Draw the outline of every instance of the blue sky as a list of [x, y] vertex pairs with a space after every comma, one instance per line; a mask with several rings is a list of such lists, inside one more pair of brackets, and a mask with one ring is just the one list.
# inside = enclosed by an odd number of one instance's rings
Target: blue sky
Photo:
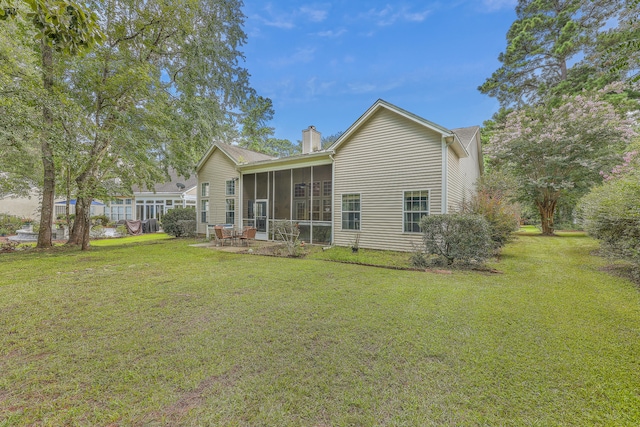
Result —
[[460, 0], [387, 2], [374, 0], [365, 2], [351, 1], [313, 2], [245, 0], [246, 30], [248, 39], [244, 49], [252, 86], [262, 95], [273, 99], [275, 118], [269, 125], [275, 128], [275, 137], [296, 141], [301, 139], [301, 130], [314, 124], [324, 137], [345, 130], [379, 98], [448, 128], [480, 125], [498, 109], [497, 101], [479, 93], [477, 87], [499, 67], [498, 54], [506, 48], [506, 32], [515, 18], [515, 0]]

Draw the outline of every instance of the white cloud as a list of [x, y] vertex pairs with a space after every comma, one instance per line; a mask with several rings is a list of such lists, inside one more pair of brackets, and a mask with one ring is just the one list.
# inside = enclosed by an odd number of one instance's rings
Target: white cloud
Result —
[[388, 4], [382, 9], [371, 9], [364, 13], [360, 14], [360, 19], [374, 20], [378, 26], [387, 26], [395, 24], [397, 22], [421, 22], [425, 20], [431, 12], [430, 10], [416, 11], [411, 11], [410, 8], [404, 6], [398, 9], [398, 8]]
[[514, 8], [517, 4], [517, 0], [482, 0], [483, 5], [487, 11], [495, 11], [507, 8]]
[[308, 47], [299, 49], [291, 55], [277, 59], [273, 60], [271, 63], [272, 66], [277, 67], [284, 67], [289, 66], [300, 63], [307, 63], [311, 62], [314, 58], [316, 49], [314, 48]]
[[402, 85], [405, 79], [399, 79], [386, 82], [361, 82], [351, 83], [347, 84], [349, 94], [350, 93], [356, 94], [377, 93], [382, 93], [396, 88]]
[[314, 34], [317, 36], [322, 37], [333, 38], [337, 38], [341, 36], [347, 32], [347, 30], [345, 29], [341, 29], [336, 31], [332, 30], [322, 31]]
[[274, 9], [273, 3], [267, 3], [262, 10], [262, 14], [255, 14], [250, 17], [265, 25], [282, 29], [292, 29], [296, 27], [299, 22], [322, 22], [326, 20], [329, 13], [328, 8], [315, 7], [311, 6], [302, 6], [292, 11], [287, 12]]
[[326, 19], [328, 15], [328, 11], [324, 9], [309, 7], [311, 6], [302, 6], [299, 10], [300, 15], [304, 17], [308, 17], [309, 20], [313, 22], [322, 22]]

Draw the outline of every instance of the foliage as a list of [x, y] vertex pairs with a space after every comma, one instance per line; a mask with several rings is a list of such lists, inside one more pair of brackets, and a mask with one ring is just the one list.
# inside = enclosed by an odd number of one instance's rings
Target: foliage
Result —
[[321, 140], [321, 145], [322, 149], [326, 149], [328, 148], [340, 138], [344, 132], [345, 131], [339, 131], [334, 134], [326, 136], [323, 136]]
[[196, 220], [186, 220], [182, 219], [177, 221], [177, 224], [181, 231], [179, 236], [186, 237], [192, 237], [196, 236], [197, 232], [197, 224]]
[[182, 237], [186, 236], [189, 230], [185, 229], [184, 224], [180, 221], [196, 221], [196, 213], [194, 209], [184, 208], [175, 208], [167, 211], [162, 218], [162, 226], [165, 233], [175, 237]]
[[495, 166], [512, 175], [517, 180], [519, 200], [536, 205], [539, 213], [544, 234], [553, 234], [554, 225], [553, 218], [558, 201], [569, 194], [581, 196], [587, 192], [591, 186], [601, 181], [600, 171], [616, 163], [620, 153], [635, 134], [632, 120], [617, 113], [612, 105], [602, 98], [610, 89], [606, 89], [593, 93], [585, 93], [571, 97], [564, 97], [562, 105], [550, 109], [542, 106], [515, 111], [507, 116], [505, 124], [494, 132], [491, 144], [486, 147], [486, 152]]
[[[640, 278], [640, 158], [637, 151], [631, 151], [625, 158], [625, 163], [616, 167], [611, 175], [607, 175], [608, 179], [601, 185], [592, 189], [579, 203], [579, 212], [588, 233], [601, 242], [601, 248], [607, 256], [619, 258], [632, 262], [635, 266], [636, 275]], [[636, 144], [636, 148], [640, 148], [640, 144]]]
[[570, 78], [569, 63], [585, 53], [593, 44], [597, 33], [621, 8], [622, 1], [600, 0], [587, 1], [579, 0], [569, 0], [558, 2], [535, 0], [519, 0], [516, 9], [517, 19], [511, 26], [507, 34], [507, 46], [505, 52], [501, 53], [498, 58], [503, 65], [491, 75], [479, 89], [481, 92], [497, 98], [503, 107], [537, 104], [551, 96], [555, 87]]
[[0, 253], [7, 253], [16, 251], [18, 247], [20, 244], [20, 242], [14, 241], [8, 241], [4, 242], [0, 242]]
[[281, 221], [274, 221], [273, 228], [274, 238], [283, 242], [287, 250], [289, 256], [298, 256], [300, 253], [300, 246], [301, 244], [298, 238], [300, 234], [300, 230], [297, 223], [290, 221], [283, 220]]
[[110, 219], [105, 215], [96, 215], [91, 218], [93, 223], [97, 225], [100, 225], [104, 227], [108, 226]]
[[116, 231], [117, 235], [122, 236], [126, 236], [128, 233], [126, 226], [122, 225], [116, 227]]
[[22, 227], [23, 222], [21, 218], [10, 214], [0, 213], [0, 228], [7, 230], [8, 234], [15, 234], [15, 231]]
[[436, 255], [435, 261], [448, 265], [455, 263], [463, 265], [483, 262], [491, 256], [492, 250], [491, 232], [487, 220], [481, 215], [455, 213], [457, 214], [431, 215], [422, 217], [420, 221], [420, 228], [423, 234], [424, 251], [428, 255]]
[[95, 225], [91, 227], [90, 232], [90, 238], [94, 239], [104, 237], [104, 227], [101, 225]]
[[590, 53], [589, 60], [597, 65], [600, 72], [617, 80], [640, 81], [640, 19], [638, 19], [640, 0], [626, 0], [617, 18], [618, 25], [598, 34], [598, 42]]
[[274, 112], [272, 102], [270, 99], [255, 95], [251, 95], [248, 100], [243, 106], [244, 117], [241, 119], [242, 131], [239, 145], [244, 148], [274, 156], [283, 157], [289, 156], [297, 154], [301, 151], [301, 147], [286, 139], [273, 138], [274, 128], [266, 125], [267, 122], [273, 119]]
[[518, 230], [520, 217], [518, 206], [509, 201], [509, 194], [502, 192], [493, 190], [489, 187], [483, 187], [480, 182], [477, 191], [473, 194], [469, 200], [462, 203], [461, 212], [469, 214], [475, 214], [482, 215], [487, 221], [489, 225], [491, 239], [493, 242], [494, 251], [500, 249], [513, 238], [513, 232]]

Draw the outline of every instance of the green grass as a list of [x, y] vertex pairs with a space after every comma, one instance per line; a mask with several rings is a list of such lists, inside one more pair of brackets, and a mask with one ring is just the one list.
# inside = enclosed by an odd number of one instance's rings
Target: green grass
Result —
[[175, 239], [95, 248], [87, 253], [65, 250], [44, 253], [26, 252], [0, 256], [0, 425], [117, 425], [124, 426], [195, 425], [284, 426], [410, 425], [637, 426], [640, 422], [640, 294], [634, 284], [599, 271], [603, 261], [590, 255], [597, 245], [589, 238], [519, 236], [517, 242], [508, 246], [495, 267], [504, 274], [459, 272], [448, 275], [381, 269], [309, 259], [284, 259], [235, 254], [188, 246], [192, 241]]
[[325, 250], [320, 250], [316, 248], [307, 257], [307, 259], [314, 259], [366, 265], [382, 266], [396, 268], [410, 268], [410, 253], [364, 249], [360, 249], [355, 254], [350, 247], [332, 247]]

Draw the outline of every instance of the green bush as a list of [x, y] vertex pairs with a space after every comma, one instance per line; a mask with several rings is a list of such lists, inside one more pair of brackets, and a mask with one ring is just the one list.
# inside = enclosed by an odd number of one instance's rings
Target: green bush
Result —
[[607, 256], [626, 260], [634, 264], [635, 276], [640, 277], [640, 169], [609, 181], [594, 189], [579, 202], [578, 211], [586, 231], [601, 242], [601, 251]]
[[110, 220], [106, 215], [96, 215], [91, 218], [93, 224], [98, 225], [105, 227], [109, 224]]
[[[191, 227], [185, 227], [185, 223], [180, 221], [194, 221], [194, 226], [196, 219], [196, 212], [194, 209], [184, 208], [175, 208], [168, 211], [162, 218], [162, 224], [164, 232], [175, 237], [181, 237], [188, 236]], [[195, 234], [195, 226], [194, 231]]]
[[487, 221], [489, 225], [491, 238], [495, 250], [500, 249], [513, 238], [513, 232], [517, 231], [519, 227], [519, 214], [517, 206], [509, 202], [506, 198], [501, 195], [486, 189], [480, 189], [477, 193], [473, 195], [469, 201], [463, 203], [462, 208], [462, 213], [482, 215]]
[[453, 264], [468, 265], [476, 263], [482, 263], [492, 255], [492, 246], [490, 225], [482, 215], [470, 214], [446, 214], [425, 216], [420, 220], [420, 227], [423, 233], [424, 253], [430, 256], [432, 264], [452, 265]]
[[15, 234], [15, 231], [22, 228], [23, 222], [21, 218], [13, 215], [7, 214], [0, 214], [0, 227], [5, 229], [9, 232], [6, 234]]

